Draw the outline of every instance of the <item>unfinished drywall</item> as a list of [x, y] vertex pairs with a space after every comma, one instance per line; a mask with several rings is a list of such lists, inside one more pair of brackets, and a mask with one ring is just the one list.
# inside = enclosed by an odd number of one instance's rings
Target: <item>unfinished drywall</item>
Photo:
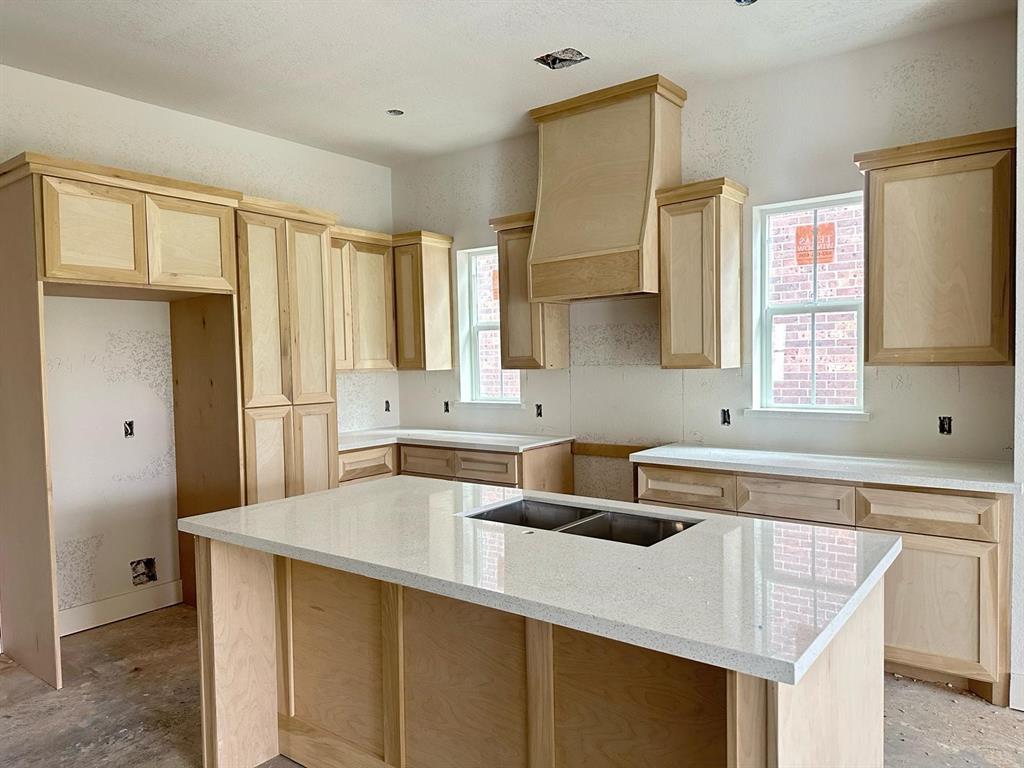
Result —
[[[664, 371], [658, 365], [657, 299], [586, 302], [571, 307], [572, 364], [569, 372], [524, 372], [524, 401], [531, 407], [501, 409], [457, 404], [445, 415], [442, 400], [459, 401], [456, 372], [399, 373], [403, 423], [415, 425], [569, 432], [588, 442], [661, 443], [680, 440], [724, 446], [1009, 460], [1012, 443], [1013, 368], [1006, 366], [869, 367], [865, 372], [866, 421], [779, 419], [744, 415], [751, 403], [750, 282], [746, 279], [743, 294], [744, 368], [727, 371]], [[752, 206], [855, 190], [863, 184], [851, 158], [856, 151], [1014, 125], [1015, 44], [1013, 15], [914, 37], [796, 67], [727, 82], [679, 81], [690, 93], [684, 110], [683, 168], [685, 181], [728, 175], [750, 186], [744, 242], [744, 275], [750, 275], [750, 224]], [[534, 208], [536, 180], [536, 136], [530, 136], [393, 168], [394, 225], [400, 229], [424, 222], [455, 237], [454, 251], [494, 243], [487, 219]], [[953, 436], [937, 435], [938, 415], [954, 416]], [[733, 426], [720, 426], [720, 408], [730, 408]], [[534, 402], [544, 402], [544, 419], [534, 418]], [[602, 475], [581, 468], [580, 477]]]
[[180, 601], [176, 522], [176, 490], [169, 307], [167, 303], [54, 297], [45, 297], [48, 435], [52, 472], [54, 525], [61, 632], [65, 634]]

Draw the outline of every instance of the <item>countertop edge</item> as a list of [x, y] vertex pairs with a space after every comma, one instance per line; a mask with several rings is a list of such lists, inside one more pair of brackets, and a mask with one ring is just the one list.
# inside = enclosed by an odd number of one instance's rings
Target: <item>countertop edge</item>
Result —
[[[514, 596], [410, 572], [299, 547], [290, 546], [257, 537], [209, 528], [186, 517], [178, 520], [178, 529], [186, 533], [302, 561], [452, 598], [577, 630], [779, 683], [795, 684], [802, 674], [796, 662], [767, 658], [746, 652], [683, 639], [663, 633], [639, 628]], [[818, 655], [845, 623], [844, 618], [821, 644], [814, 657]], [[847, 619], [863, 600], [863, 595], [848, 612]], [[799, 661], [805, 661], [810, 654], [809, 648]], [[732, 655], [732, 660], [723, 661], [722, 655]]]
[[368, 437], [364, 440], [355, 440], [354, 444], [343, 447], [339, 444], [337, 453], [342, 453], [387, 445], [414, 445], [418, 446], [485, 451], [497, 453], [511, 453], [516, 454], [535, 449], [574, 441], [576, 437], [568, 436], [539, 437], [535, 440], [518, 445], [489, 443], [485, 441], [472, 443], [468, 441], [423, 437], [403, 437], [395, 436]]
[[630, 463], [658, 466], [685, 467], [757, 474], [876, 484], [1006, 494], [1017, 494], [1022, 483], [938, 477], [927, 475], [879, 472], [871, 474], [860, 472], [845, 472], [813, 467], [801, 468], [785, 465], [760, 464], [748, 462], [693, 458], [679, 458], [653, 455], [646, 450], [629, 454]]

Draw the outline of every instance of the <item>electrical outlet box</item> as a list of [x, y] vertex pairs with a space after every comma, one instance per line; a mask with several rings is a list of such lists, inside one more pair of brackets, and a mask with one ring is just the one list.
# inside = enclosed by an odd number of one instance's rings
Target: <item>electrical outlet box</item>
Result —
[[535, 405], [535, 415], [538, 419], [543, 417], [543, 406], [540, 402]]
[[940, 435], [952, 435], [952, 416], [938, 416], [938, 430]]
[[390, 401], [386, 399], [385, 402], [384, 407], [384, 411], [386, 412], [390, 412], [391, 410]]
[[722, 426], [731, 426], [731, 418], [730, 409], [726, 408], [722, 408], [720, 412], [720, 422]]
[[132, 438], [135, 436], [134, 425], [134, 420], [126, 420], [123, 424], [125, 438]]
[[446, 401], [443, 401], [443, 412], [446, 413], [450, 413], [450, 404], [448, 400], [444, 400]]

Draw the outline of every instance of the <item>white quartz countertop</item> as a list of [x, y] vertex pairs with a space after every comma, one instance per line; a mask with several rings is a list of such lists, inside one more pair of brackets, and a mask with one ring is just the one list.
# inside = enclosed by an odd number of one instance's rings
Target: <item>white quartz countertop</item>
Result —
[[819, 454], [709, 447], [682, 443], [675, 443], [632, 453], [629, 459], [635, 463], [814, 478], [997, 493], [1015, 493], [1018, 487], [1013, 480], [1013, 468], [1010, 462], [987, 462], [932, 459]]
[[458, 448], [510, 453], [517, 453], [536, 448], [572, 441], [574, 437], [568, 436], [508, 434], [447, 430], [408, 428], [398, 428], [366, 430], [339, 433], [339, 452], [397, 443], [446, 448]]
[[[387, 581], [537, 619], [783, 683], [796, 683], [882, 577], [901, 549], [900, 536], [753, 519], [419, 477], [397, 476], [372, 482], [178, 520], [180, 531]], [[467, 514], [524, 497], [605, 510], [633, 512], [662, 518], [700, 520], [698, 524], [648, 547], [468, 518]]]

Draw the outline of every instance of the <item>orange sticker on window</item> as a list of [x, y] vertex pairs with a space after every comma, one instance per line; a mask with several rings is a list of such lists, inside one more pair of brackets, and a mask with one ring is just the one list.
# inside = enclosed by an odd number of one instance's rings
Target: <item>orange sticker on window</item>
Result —
[[492, 297], [494, 301], [499, 301], [499, 274], [497, 270], [492, 271]]
[[[824, 222], [817, 225], [817, 258], [818, 264], [826, 264], [834, 262], [835, 256], [835, 222]], [[814, 261], [814, 225], [802, 225], [796, 227], [796, 261], [798, 265], [812, 265]]]

